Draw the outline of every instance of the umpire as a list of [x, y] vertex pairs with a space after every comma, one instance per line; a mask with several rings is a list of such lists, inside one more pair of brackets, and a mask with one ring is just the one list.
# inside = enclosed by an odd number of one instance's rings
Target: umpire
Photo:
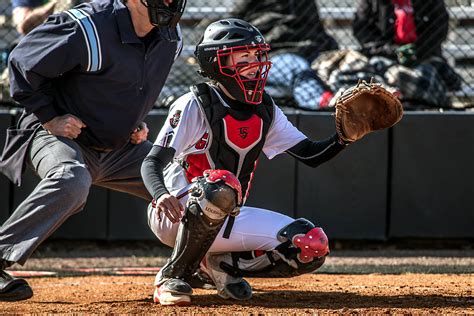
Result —
[[31, 167], [41, 178], [40, 183], [0, 228], [0, 301], [16, 301], [29, 298], [34, 294], [25, 280], [13, 278], [3, 270], [15, 263], [24, 264], [41, 242], [53, 233], [67, 218], [83, 209], [92, 184], [132, 194], [151, 201], [150, 196], [142, 182], [140, 174], [141, 162], [153, 146], [147, 139], [148, 129], [143, 122], [162, 89], [172, 65], [182, 48], [182, 39], [178, 23], [187, 0], [95, 0], [48, 18], [46, 22], [29, 33], [12, 52], [9, 61], [12, 97], [25, 109], [16, 127], [8, 129], [6, 142], [0, 163], [0, 171], [16, 184], [21, 185], [21, 176], [25, 166]]

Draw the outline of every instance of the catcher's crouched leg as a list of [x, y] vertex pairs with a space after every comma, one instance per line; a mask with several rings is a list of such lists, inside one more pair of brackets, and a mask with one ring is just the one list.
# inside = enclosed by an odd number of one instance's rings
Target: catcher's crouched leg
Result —
[[157, 275], [155, 282], [156, 288], [154, 296], [154, 301], [163, 305], [189, 305], [192, 292], [191, 286], [186, 282], [197, 269], [201, 261], [213, 242], [228, 215], [234, 216], [238, 214], [238, 207], [241, 203], [241, 190], [239, 181], [232, 173], [221, 170], [212, 170], [205, 172], [203, 177], [196, 178], [190, 190], [190, 196], [186, 205], [185, 213], [180, 223], [172, 255], [166, 264]]
[[278, 234], [278, 239], [283, 242], [273, 250], [269, 251], [238, 252], [223, 254], [219, 257], [219, 262], [214, 264], [222, 271], [227, 272], [230, 276], [235, 278], [242, 277], [269, 278], [292, 277], [313, 272], [323, 265], [326, 257], [329, 253], [328, 240], [324, 232], [320, 227], [316, 227], [308, 220], [300, 218], [282, 228]]

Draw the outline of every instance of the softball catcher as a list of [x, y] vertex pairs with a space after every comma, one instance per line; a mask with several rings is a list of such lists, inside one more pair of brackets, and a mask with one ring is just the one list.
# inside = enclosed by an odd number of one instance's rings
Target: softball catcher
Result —
[[399, 101], [382, 87], [373, 83], [361, 83], [336, 99], [336, 133], [327, 139], [316, 141], [309, 140], [304, 134], [291, 124], [264, 89], [271, 65], [268, 59], [269, 45], [257, 29], [243, 20], [228, 18], [209, 24], [194, 53], [200, 65], [200, 73], [211, 81], [198, 84], [174, 103], [151, 151], [142, 165], [142, 174], [146, 186], [154, 199], [147, 210], [150, 228], [163, 243], [174, 248], [170, 259], [156, 277], [154, 301], [163, 305], [185, 305], [191, 302], [192, 288], [204, 280], [214, 285], [220, 297], [246, 301], [252, 297], [252, 288], [243, 277], [290, 277], [313, 272], [321, 266], [329, 252], [328, 239], [322, 228], [303, 218], [295, 219], [276, 212], [245, 205], [259, 156], [262, 151], [269, 159], [285, 152], [305, 164], [315, 167], [337, 155], [347, 145], [374, 130], [390, 127], [401, 118], [402, 109]]

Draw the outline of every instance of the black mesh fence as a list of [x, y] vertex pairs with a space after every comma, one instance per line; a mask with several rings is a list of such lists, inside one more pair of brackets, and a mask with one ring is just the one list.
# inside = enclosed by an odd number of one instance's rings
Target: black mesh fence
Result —
[[[176, 98], [189, 91], [189, 86], [203, 79], [197, 74], [198, 64], [193, 54], [195, 46], [208, 24], [219, 19], [233, 16], [243, 18], [257, 26], [272, 46], [271, 58], [275, 66], [271, 69], [268, 89], [283, 106], [292, 106], [307, 109], [327, 109], [325, 102], [340, 89], [353, 84], [358, 80], [373, 77], [391, 87], [399, 93], [407, 108], [472, 108], [474, 97], [474, 4], [471, 0], [457, 1], [413, 0], [371, 1], [327, 0], [316, 2], [312, 0], [189, 0], [181, 22], [185, 48], [173, 67], [166, 85], [157, 102], [157, 107], [167, 107]], [[11, 0], [0, 0], [0, 33], [1, 67], [5, 67], [8, 50], [20, 36], [19, 32], [26, 32], [29, 26], [20, 25], [18, 16], [14, 25]], [[5, 88], [0, 97], [4, 102], [9, 100]], [[71, 0], [57, 0], [60, 5], [70, 5]], [[7, 79], [1, 79], [4, 86]]]

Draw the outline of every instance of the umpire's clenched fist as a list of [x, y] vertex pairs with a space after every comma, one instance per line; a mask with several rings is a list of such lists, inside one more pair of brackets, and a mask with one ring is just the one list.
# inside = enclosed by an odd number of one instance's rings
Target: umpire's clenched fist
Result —
[[76, 139], [81, 132], [81, 129], [86, 127], [82, 120], [75, 116], [70, 114], [65, 115], [56, 117], [46, 123], [43, 124], [44, 129], [48, 131], [52, 135], [65, 137], [71, 139]]
[[141, 122], [138, 127], [134, 129], [134, 130], [131, 135], [130, 140], [131, 143], [134, 144], [139, 144], [147, 140], [149, 130], [145, 122]]

